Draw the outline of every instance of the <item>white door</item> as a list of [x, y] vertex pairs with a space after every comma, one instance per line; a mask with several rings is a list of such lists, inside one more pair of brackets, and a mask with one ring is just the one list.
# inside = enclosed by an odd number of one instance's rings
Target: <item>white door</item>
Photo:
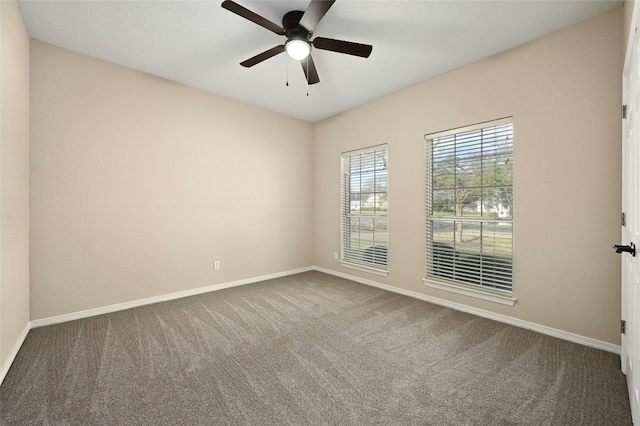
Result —
[[634, 245], [640, 245], [640, 68], [638, 63], [640, 59], [639, 33], [636, 31], [640, 9], [636, 1], [634, 8], [630, 39], [630, 45], [625, 62], [623, 81], [623, 101], [626, 106], [626, 117], [623, 121], [622, 200], [623, 222], [621, 247], [617, 251], [621, 251], [622, 261], [622, 318], [626, 324], [626, 330], [622, 337], [622, 352], [621, 356], [622, 370], [626, 375], [634, 425], [640, 426], [640, 252], [633, 255], [625, 250], [631, 250]]

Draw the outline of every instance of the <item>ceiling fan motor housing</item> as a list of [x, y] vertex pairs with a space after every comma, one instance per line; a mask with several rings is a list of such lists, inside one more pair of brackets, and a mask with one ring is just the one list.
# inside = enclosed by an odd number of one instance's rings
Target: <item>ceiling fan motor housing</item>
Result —
[[300, 25], [300, 21], [305, 12], [301, 11], [291, 11], [286, 13], [283, 17], [283, 28], [284, 28], [286, 37], [289, 39], [297, 36], [304, 39], [309, 40], [311, 34], [309, 30]]

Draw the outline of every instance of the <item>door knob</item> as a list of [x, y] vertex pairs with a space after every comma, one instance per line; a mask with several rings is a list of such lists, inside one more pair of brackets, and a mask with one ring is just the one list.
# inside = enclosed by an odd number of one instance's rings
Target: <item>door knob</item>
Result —
[[614, 245], [613, 247], [616, 253], [621, 253], [626, 252], [630, 253], [633, 257], [635, 257], [636, 251], [634, 243], [630, 243], [629, 245]]

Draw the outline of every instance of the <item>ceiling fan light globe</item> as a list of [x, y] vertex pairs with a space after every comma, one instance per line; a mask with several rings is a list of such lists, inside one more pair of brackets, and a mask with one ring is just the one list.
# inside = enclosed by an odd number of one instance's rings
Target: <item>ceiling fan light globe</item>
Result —
[[305, 59], [309, 55], [311, 50], [311, 46], [309, 42], [305, 40], [301, 39], [291, 39], [286, 42], [285, 47], [287, 54], [293, 59], [299, 61]]

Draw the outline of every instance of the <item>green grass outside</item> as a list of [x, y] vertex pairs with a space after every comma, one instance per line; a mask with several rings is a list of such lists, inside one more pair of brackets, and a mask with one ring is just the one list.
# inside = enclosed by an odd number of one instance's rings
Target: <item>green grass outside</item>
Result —
[[[455, 248], [457, 251], [480, 254], [482, 246], [482, 254], [512, 256], [513, 253], [511, 236], [511, 232], [498, 230], [493, 232], [485, 230], [481, 233], [479, 229], [463, 229], [463, 242], [455, 242]], [[444, 230], [434, 230], [433, 237], [434, 241], [454, 247], [454, 235], [453, 229], [446, 229]]]
[[387, 232], [379, 232], [379, 231], [375, 233], [375, 242], [374, 239], [374, 232], [372, 231], [360, 230], [362, 231], [355, 231], [350, 233], [350, 241], [352, 250], [363, 250], [373, 246], [377, 246], [382, 245], [387, 246], [388, 236]]
[[[462, 217], [475, 217], [494, 218], [498, 218], [497, 213], [486, 213], [482, 216], [480, 212], [474, 211], [470, 211], [464, 210]], [[448, 217], [454, 216], [454, 212], [449, 210], [434, 210], [433, 216]]]

